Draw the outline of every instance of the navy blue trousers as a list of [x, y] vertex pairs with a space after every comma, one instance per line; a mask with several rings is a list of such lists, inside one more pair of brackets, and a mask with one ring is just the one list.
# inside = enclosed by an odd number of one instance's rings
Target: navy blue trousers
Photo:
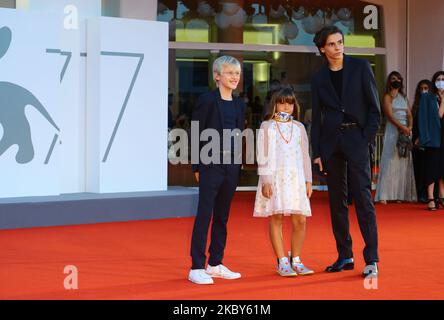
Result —
[[240, 165], [236, 164], [211, 164], [204, 166], [200, 166], [199, 171], [200, 176], [199, 181], [199, 196], [198, 209], [194, 224], [191, 243], [192, 269], [204, 269], [206, 261], [206, 252], [207, 240], [210, 223], [212, 217], [211, 238], [209, 250], [209, 265], [216, 266], [222, 263], [227, 236], [227, 226], [231, 204], [238, 183], [239, 175]]

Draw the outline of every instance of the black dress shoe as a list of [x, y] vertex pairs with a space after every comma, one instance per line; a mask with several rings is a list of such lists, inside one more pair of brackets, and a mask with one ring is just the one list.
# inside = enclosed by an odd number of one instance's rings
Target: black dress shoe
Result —
[[353, 258], [348, 258], [350, 259], [338, 259], [335, 263], [330, 266], [327, 267], [325, 271], [328, 272], [339, 272], [343, 270], [353, 270], [354, 268], [354, 262]]
[[366, 265], [362, 274], [364, 278], [371, 277], [377, 277], [379, 272], [378, 267], [376, 262], [374, 262]]

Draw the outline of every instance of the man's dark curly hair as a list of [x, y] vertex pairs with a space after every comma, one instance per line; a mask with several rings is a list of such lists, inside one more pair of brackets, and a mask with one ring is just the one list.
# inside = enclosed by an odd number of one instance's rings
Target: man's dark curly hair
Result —
[[328, 37], [333, 34], [340, 33], [344, 40], [344, 35], [343, 33], [338, 27], [334, 26], [328, 26], [323, 28], [315, 34], [313, 41], [321, 54], [322, 55], [324, 56], [320, 49], [324, 47], [325, 47], [327, 40]]

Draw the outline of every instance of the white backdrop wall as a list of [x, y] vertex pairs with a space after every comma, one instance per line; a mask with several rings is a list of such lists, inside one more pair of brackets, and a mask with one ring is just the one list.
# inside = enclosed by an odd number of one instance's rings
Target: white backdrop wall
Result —
[[[168, 25], [158, 22], [149, 22], [125, 19], [99, 19], [100, 29], [91, 48], [97, 48], [88, 55], [99, 57], [99, 64], [91, 66], [91, 72], [96, 72], [99, 81], [87, 84], [91, 87], [86, 90], [86, 40], [85, 22], [87, 18], [100, 14], [100, 1], [90, 8], [91, 0], [68, 1], [77, 5], [79, 22], [78, 28], [66, 28], [67, 17], [71, 17], [72, 11], [65, 11], [67, 1], [33, 0], [24, 1], [18, 0], [17, 6], [23, 5], [21, 10], [0, 9], [0, 84], [1, 105], [0, 126], [0, 198], [83, 192], [104, 192], [165, 190], [167, 186], [167, 90]], [[98, 93], [98, 105], [88, 104], [92, 111], [99, 111], [100, 120], [96, 133], [103, 136], [86, 135], [86, 97]], [[87, 171], [87, 161], [86, 147], [95, 144], [87, 139], [101, 142], [97, 163], [88, 162], [90, 168], [96, 166], [100, 171]], [[86, 181], [93, 181], [97, 176], [87, 178], [87, 172], [101, 175], [96, 187], [86, 188]], [[26, 132], [30, 137], [26, 144], [10, 138], [16, 136], [26, 140]], [[24, 123], [20, 136], [17, 125], [18, 120]], [[34, 97], [38, 102], [23, 100], [26, 95]], [[22, 91], [19, 98], [10, 98], [15, 91]], [[143, 61], [132, 54], [143, 54]], [[107, 161], [103, 161], [105, 150], [107, 154]], [[39, 102], [43, 107], [35, 107]], [[23, 115], [19, 118], [20, 109]]]
[[60, 40], [54, 51], [53, 55], [59, 55], [60, 85], [61, 95], [59, 106], [67, 116], [61, 125], [63, 129], [61, 133], [61, 150], [60, 155], [64, 164], [60, 173], [60, 193], [76, 193], [85, 191], [86, 182], [85, 169], [86, 116], [86, 56], [86, 18], [101, 16], [101, 0], [17, 0], [17, 9], [33, 12], [42, 12], [51, 13], [59, 18], [58, 27], [60, 31]]
[[58, 45], [60, 28], [56, 16], [45, 14], [30, 14], [11, 9], [0, 9], [0, 127], [0, 197], [12, 197], [32, 195], [53, 195], [59, 193], [60, 187], [58, 176], [60, 161], [60, 128], [64, 116], [59, 107], [60, 96], [59, 85], [60, 66], [59, 59], [47, 53], [47, 49]]
[[109, 18], [101, 18], [88, 20], [88, 119], [87, 190], [94, 192], [117, 192], [163, 190], [167, 190], [167, 130], [168, 40], [168, 24], [149, 21]]

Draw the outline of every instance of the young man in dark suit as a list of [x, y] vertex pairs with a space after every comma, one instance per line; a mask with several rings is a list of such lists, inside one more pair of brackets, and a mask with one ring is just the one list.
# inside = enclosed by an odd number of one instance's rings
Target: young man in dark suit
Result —
[[[201, 153], [204, 143], [193, 141], [193, 143], [199, 143], [199, 164], [192, 164], [196, 179], [199, 183], [199, 197], [198, 210], [195, 220], [192, 237], [191, 246], [192, 265], [188, 278], [192, 282], [198, 284], [213, 284], [213, 278], [234, 279], [240, 278], [241, 274], [230, 270], [222, 264], [227, 236], [227, 223], [232, 199], [237, 187], [240, 169], [239, 150], [230, 136], [231, 146], [223, 145], [224, 137], [228, 133], [233, 134], [233, 130], [239, 129], [232, 135], [235, 139], [241, 137], [240, 131], [244, 131], [245, 117], [245, 104], [241, 99], [233, 97], [233, 92], [237, 87], [240, 80], [241, 66], [238, 60], [229, 56], [222, 56], [215, 60], [213, 67], [213, 76], [218, 88], [213, 91], [200, 96], [193, 114], [192, 120], [199, 123], [199, 138], [203, 131], [210, 129], [220, 138], [216, 150], [212, 149], [209, 155], [210, 159], [202, 159], [206, 155]], [[211, 217], [213, 217], [211, 229], [211, 240], [209, 251], [208, 266], [205, 270], [206, 258], [206, 250], [207, 238]]]
[[[378, 240], [376, 218], [371, 192], [371, 180], [369, 146], [374, 140], [380, 123], [380, 105], [374, 76], [369, 63], [365, 60], [357, 59], [344, 55], [344, 36], [339, 28], [332, 26], [323, 28], [315, 36], [314, 41], [320, 52], [327, 62], [314, 76], [311, 83], [312, 97], [312, 126], [311, 133], [314, 164], [319, 166], [320, 170], [326, 172], [333, 232], [335, 237], [338, 254], [338, 260], [327, 268], [326, 272], [335, 272], [354, 269], [352, 246], [352, 240], [349, 231], [349, 224], [347, 200], [347, 188], [350, 187], [355, 203], [360, 229], [365, 242], [364, 257], [366, 265], [362, 276], [378, 276]], [[347, 174], [350, 175], [351, 185], [347, 187]]]

